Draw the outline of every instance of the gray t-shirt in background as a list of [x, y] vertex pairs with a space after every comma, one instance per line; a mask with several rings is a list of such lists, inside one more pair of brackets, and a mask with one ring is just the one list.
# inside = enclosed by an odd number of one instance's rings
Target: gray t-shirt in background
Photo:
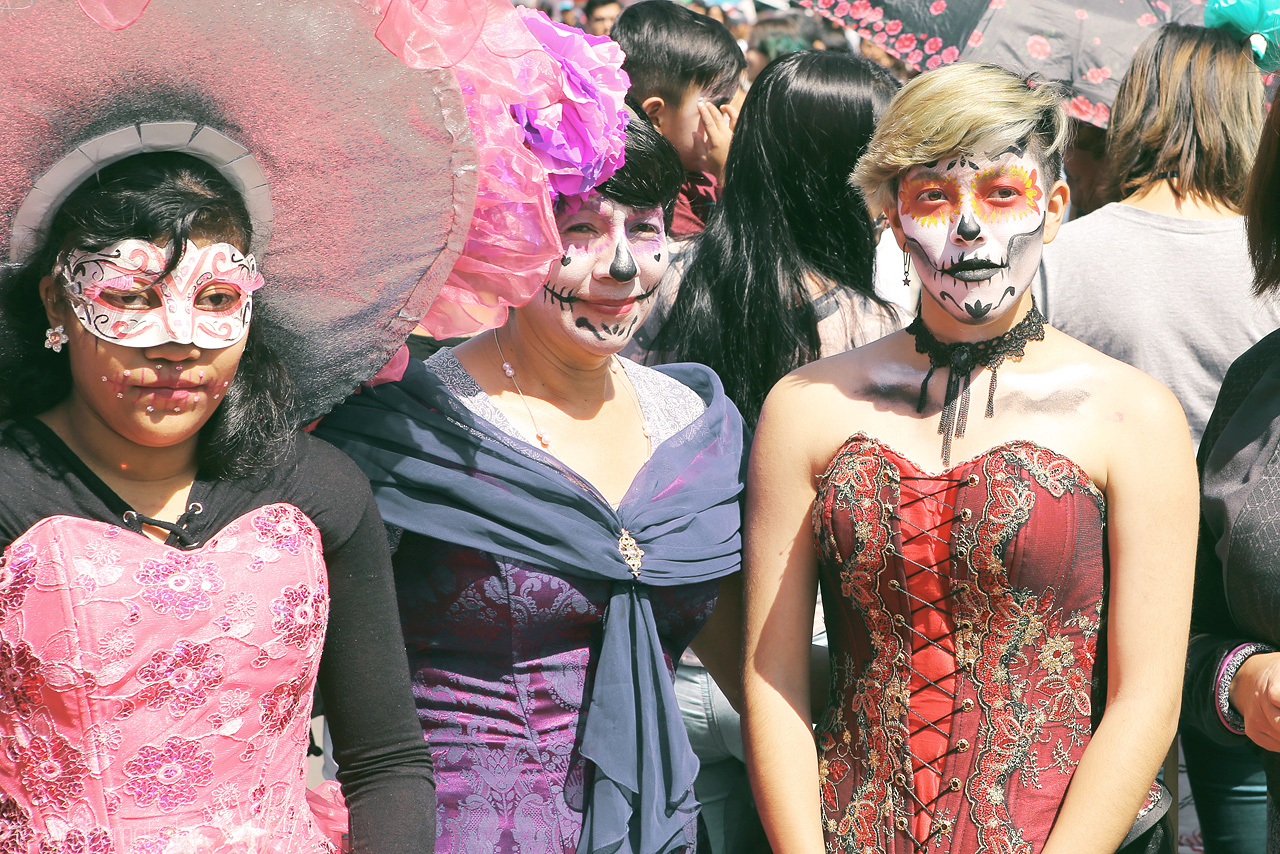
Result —
[[1115, 202], [1063, 226], [1055, 241], [1045, 246], [1039, 279], [1033, 284], [1038, 304], [1052, 326], [1115, 358], [1141, 369], [1169, 387], [1181, 402], [1198, 445], [1228, 367], [1244, 351], [1280, 325], [1280, 303], [1252, 295], [1253, 275], [1247, 253], [1243, 218], [1196, 220], [1168, 216]]

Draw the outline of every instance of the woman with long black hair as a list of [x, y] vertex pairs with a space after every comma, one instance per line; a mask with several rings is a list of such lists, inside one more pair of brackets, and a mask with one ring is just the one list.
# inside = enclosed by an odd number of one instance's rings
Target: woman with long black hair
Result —
[[714, 368], [748, 423], [754, 424], [767, 391], [786, 373], [816, 359], [871, 341], [902, 326], [899, 312], [875, 294], [873, 282], [876, 230], [861, 193], [847, 181], [874, 130], [876, 118], [897, 89], [897, 82], [875, 64], [845, 53], [806, 51], [778, 58], [760, 74], [746, 99], [727, 163], [723, 201], [697, 244], [670, 313], [652, 348], [663, 360], [700, 362]]

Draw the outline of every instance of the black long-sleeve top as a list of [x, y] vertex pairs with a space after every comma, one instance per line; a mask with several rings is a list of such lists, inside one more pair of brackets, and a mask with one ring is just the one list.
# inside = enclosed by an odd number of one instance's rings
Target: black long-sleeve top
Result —
[[[188, 500], [204, 508], [184, 526], [185, 542], [175, 532], [165, 542], [179, 548], [198, 548], [230, 522], [254, 509], [276, 503], [293, 504], [311, 519], [321, 534], [330, 594], [329, 621], [317, 679], [333, 740], [339, 780], [350, 814], [350, 849], [357, 854], [425, 854], [434, 850], [435, 796], [430, 754], [417, 721], [400, 627], [386, 534], [366, 479], [350, 459], [322, 440], [302, 434], [291, 454], [279, 465], [243, 480], [214, 480], [197, 476]], [[0, 547], [4, 547], [41, 520], [56, 515], [70, 515], [127, 527], [125, 515], [132, 509], [98, 477], [44, 424], [33, 419], [0, 423]]]

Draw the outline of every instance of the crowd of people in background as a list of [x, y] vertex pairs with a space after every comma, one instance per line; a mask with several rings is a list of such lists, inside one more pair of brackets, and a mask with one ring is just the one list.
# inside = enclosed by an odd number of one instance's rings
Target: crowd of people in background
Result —
[[[1267, 34], [1168, 22], [1135, 49], [1102, 133], [1068, 116], [1065, 83], [979, 61], [921, 71], [821, 14], [785, 3], [618, 0], [453, 3], [209, 0], [217, 12], [103, 0], [0, 19], [0, 63], [42, 46], [30, 80], [1, 89], [14, 168], [0, 171], [0, 211], [9, 259], [0, 287], [0, 854], [567, 854], [1174, 853], [1179, 841], [1165, 755], [1180, 738], [1209, 853], [1280, 854], [1280, 453], [1280, 111], [1267, 110]], [[198, 50], [173, 50], [166, 32], [283, 57], [213, 77]], [[304, 782], [314, 693], [339, 784], [309, 793]]]

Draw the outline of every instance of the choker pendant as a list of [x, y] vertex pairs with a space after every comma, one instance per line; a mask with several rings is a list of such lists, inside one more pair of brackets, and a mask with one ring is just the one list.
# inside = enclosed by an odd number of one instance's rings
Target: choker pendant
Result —
[[988, 367], [992, 373], [985, 415], [986, 419], [994, 417], [994, 398], [1000, 364], [1008, 357], [1019, 358], [1023, 356], [1027, 342], [1043, 340], [1045, 319], [1033, 302], [1031, 307], [1022, 320], [1007, 332], [997, 337], [976, 342], [943, 343], [932, 334], [918, 314], [906, 330], [914, 338], [916, 352], [928, 356], [931, 365], [921, 384], [917, 413], [923, 413], [927, 404], [928, 384], [936, 368], [947, 366], [948, 376], [938, 433], [943, 436], [942, 459], [944, 467], [950, 467], [950, 455], [953, 438], [964, 437], [970, 401], [971, 374], [975, 368]]

